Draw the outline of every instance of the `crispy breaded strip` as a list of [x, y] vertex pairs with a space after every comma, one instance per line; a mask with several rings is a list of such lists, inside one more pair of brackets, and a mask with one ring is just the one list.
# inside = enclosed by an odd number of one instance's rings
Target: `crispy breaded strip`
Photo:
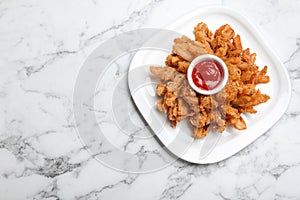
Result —
[[176, 73], [178, 73], [175, 68], [169, 67], [152, 66], [150, 66], [150, 72], [161, 80], [163, 81], [167, 81], [174, 80]]
[[167, 91], [167, 89], [165, 85], [161, 83], [160, 82], [157, 86], [156, 91], [157, 95], [160, 96], [164, 95]]
[[196, 138], [201, 138], [205, 137], [208, 133], [210, 128], [209, 126], [205, 126], [200, 128], [195, 128], [194, 130], [193, 137]]
[[184, 60], [184, 59], [179, 57], [179, 56], [175, 54], [171, 54], [170, 56], [169, 54], [165, 62], [166, 65], [169, 66], [176, 68], [176, 70], [185, 74], [186, 74], [187, 71], [190, 63], [189, 62]]
[[[199, 112], [199, 101], [195, 91], [191, 88], [184, 74], [177, 71], [173, 68], [167, 66], [165, 67], [157, 67], [151, 66], [150, 71], [155, 75], [160, 78], [161, 81], [164, 81], [164, 84], [159, 84], [158, 88], [162, 88], [157, 91], [160, 95], [162, 89], [165, 93], [164, 100], [163, 102], [159, 104], [160, 110], [163, 110], [166, 106], [162, 106], [167, 104], [167, 107], [174, 107], [175, 103], [175, 102], [179, 97], [185, 102], [180, 102], [179, 106], [186, 106], [182, 109], [181, 107], [180, 113], [185, 110], [189, 110], [190, 114], [183, 114], [189, 116], [190, 116], [197, 112]], [[166, 87], [166, 91], [164, 91], [165, 89]]]
[[174, 41], [173, 49], [173, 53], [177, 54], [178, 55], [187, 61], [190, 62], [195, 58], [201, 55], [209, 53], [203, 48], [203, 47], [200, 42], [199, 42], [192, 40], [185, 36], [180, 37], [182, 38], [176, 38]]
[[211, 117], [210, 119], [210, 115], [206, 112], [200, 112], [202, 113], [198, 113], [190, 118], [190, 122], [194, 127], [199, 128], [203, 127], [204, 126], [209, 125]]
[[261, 93], [260, 90], [257, 90], [254, 94], [250, 95], [241, 94], [237, 96], [238, 97], [234, 100], [232, 102], [233, 105], [238, 108], [241, 107], [245, 108], [246, 107], [252, 107], [265, 102], [271, 98], [267, 95]]
[[200, 42], [207, 53], [212, 54], [214, 53], [212, 49], [210, 44], [212, 40], [212, 37], [213, 35], [211, 31], [210, 32], [206, 24], [202, 22], [200, 22], [194, 29], [196, 41]]
[[243, 118], [240, 116], [240, 118], [233, 124], [235, 128], [239, 130], [243, 130], [247, 128], [246, 124]]

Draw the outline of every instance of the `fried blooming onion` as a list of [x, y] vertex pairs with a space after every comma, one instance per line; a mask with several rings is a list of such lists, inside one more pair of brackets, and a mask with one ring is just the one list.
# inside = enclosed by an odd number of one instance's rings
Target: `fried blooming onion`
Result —
[[[247, 128], [246, 124], [241, 115], [243, 113], [257, 113], [254, 107], [267, 101], [270, 97], [266, 94], [262, 94], [259, 89], [256, 89], [256, 85], [269, 82], [270, 78], [266, 75], [267, 71], [267, 65], [261, 71], [255, 63], [256, 57], [255, 53], [250, 54], [250, 48], [244, 49], [242, 47], [240, 36], [235, 34], [234, 30], [227, 24], [220, 27], [214, 34], [210, 31], [205, 23], [201, 22], [194, 28], [195, 40], [192, 40], [185, 36], [175, 39], [174, 42], [172, 54], [167, 57], [165, 62], [166, 66], [162, 67], [151, 66], [150, 70], [152, 74], [159, 78], [160, 82], [158, 83], [156, 91], [158, 96], [164, 97], [157, 104], [158, 109], [167, 114], [172, 126], [176, 128], [176, 124], [186, 118], [188, 119], [194, 131], [193, 136], [197, 138], [205, 137], [211, 127], [221, 133], [225, 130], [226, 126], [231, 125], [239, 130], [243, 130]], [[213, 54], [221, 58], [226, 64], [228, 68], [229, 78], [226, 86], [222, 91], [214, 95], [202, 95], [197, 93], [190, 87], [186, 76], [187, 70], [191, 61], [198, 56], [203, 54]]]

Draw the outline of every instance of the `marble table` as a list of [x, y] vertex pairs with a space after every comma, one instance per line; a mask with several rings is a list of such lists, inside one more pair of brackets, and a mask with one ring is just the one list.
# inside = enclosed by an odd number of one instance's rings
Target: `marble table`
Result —
[[[280, 0], [215, 0], [211, 1], [147, 0], [143, 1], [131, 0], [119, 1], [115, 0], [59, 1], [32, 1], [0, 0], [0, 179], [0, 199], [139, 199], [300, 199], [300, 103], [300, 30], [299, 26], [300, 16], [300, 0]], [[77, 133], [73, 109], [73, 95], [75, 82], [81, 66], [94, 49], [109, 38], [124, 32], [141, 28], [161, 28], [194, 9], [211, 5], [223, 5], [236, 10], [247, 17], [258, 29], [266, 41], [276, 53], [288, 71], [292, 85], [292, 97], [287, 110], [280, 120], [268, 131], [253, 143], [235, 155], [221, 162], [205, 165], [197, 165], [178, 160], [159, 170], [147, 173], [126, 173], [111, 168], [93, 158], [83, 145]]]

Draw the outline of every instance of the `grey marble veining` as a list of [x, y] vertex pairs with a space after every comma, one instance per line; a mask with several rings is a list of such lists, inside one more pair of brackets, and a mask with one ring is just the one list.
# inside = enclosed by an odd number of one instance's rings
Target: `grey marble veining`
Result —
[[[30, 0], [26, 2], [16, 1], [0, 1], [0, 176], [0, 199], [151, 199], [274, 199], [300, 199], [300, 191], [298, 187], [300, 180], [300, 139], [299, 135], [300, 65], [300, 34], [298, 26], [300, 19], [300, 1], [294, 0], [281, 1], [257, 0], [252, 1], [220, 0], [205, 2], [190, 0], [184, 1], [158, 0], [138, 1], [134, 0], [118, 1], [49, 1], [39, 2]], [[107, 39], [125, 31], [149, 27], [162, 27], [194, 9], [206, 5], [222, 5], [238, 10], [246, 16], [259, 30], [288, 70], [292, 85], [292, 96], [289, 107], [281, 119], [268, 131], [253, 143], [230, 158], [215, 164], [203, 165], [194, 165], [181, 160], [177, 160], [157, 171], [140, 174], [133, 174], [116, 171], [97, 161], [87, 150], [76, 131], [78, 125], [73, 116], [73, 91], [78, 73], [83, 63], [94, 49]], [[144, 143], [134, 137], [123, 134], [122, 138], [116, 143], [120, 149], [128, 151], [137, 151], [142, 163], [147, 153], [159, 155], [152, 144]], [[101, 101], [92, 108], [99, 123], [105, 123], [111, 119], [106, 116], [111, 111], [101, 106]], [[113, 76], [118, 80], [125, 72], [116, 66]], [[134, 121], [143, 127], [136, 130], [135, 135], [144, 134], [145, 128], [142, 121]], [[111, 151], [102, 149], [99, 142], [99, 154], [108, 156]], [[105, 93], [105, 88], [99, 87], [95, 99]]]

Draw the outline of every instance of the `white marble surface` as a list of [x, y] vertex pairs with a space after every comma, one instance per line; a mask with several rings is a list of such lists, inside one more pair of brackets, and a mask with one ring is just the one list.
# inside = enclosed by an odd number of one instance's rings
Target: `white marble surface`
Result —
[[[300, 199], [300, 127], [300, 65], [300, 0], [256, 0], [252, 1], [240, 0], [188, 1], [170, 0], [149, 0], [143, 1], [131, 0], [119, 1], [115, 0], [61, 1], [33, 1], [1, 0], [0, 5], [0, 181], [0, 199], [152, 199]], [[75, 81], [81, 66], [91, 52], [105, 40], [119, 33], [145, 27], [160, 28], [193, 9], [206, 5], [224, 5], [239, 11], [247, 17], [259, 30], [288, 70], [292, 84], [292, 98], [287, 111], [274, 127], [248, 147], [227, 160], [215, 164], [205, 165], [194, 165], [181, 161], [176, 161], [162, 170], [145, 174], [131, 174], [118, 172], [103, 165], [94, 159], [84, 148], [77, 134], [73, 114], [72, 100]]]

